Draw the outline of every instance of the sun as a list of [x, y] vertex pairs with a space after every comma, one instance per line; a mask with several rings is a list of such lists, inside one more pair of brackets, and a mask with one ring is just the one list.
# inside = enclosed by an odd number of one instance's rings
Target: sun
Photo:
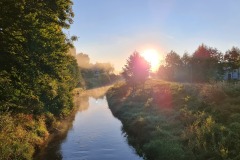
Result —
[[151, 70], [153, 71], [157, 71], [159, 67], [160, 63], [160, 56], [158, 52], [156, 50], [152, 49], [150, 49], [143, 51], [144, 52], [140, 55], [143, 56], [151, 65]]

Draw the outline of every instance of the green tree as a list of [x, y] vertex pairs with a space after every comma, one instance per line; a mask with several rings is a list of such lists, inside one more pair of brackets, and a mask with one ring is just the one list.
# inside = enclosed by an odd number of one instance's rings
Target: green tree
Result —
[[136, 86], [136, 85], [141, 84], [145, 82], [149, 75], [151, 65], [150, 67], [150, 65], [139, 53], [135, 51], [127, 60], [127, 64], [124, 66], [122, 74], [127, 83], [133, 86], [133, 90]]
[[11, 0], [2, 0], [0, 3], [1, 8], [0, 13], [1, 16], [0, 21], [0, 74], [3, 75], [2, 80], [0, 85], [1, 93], [0, 103], [2, 104], [0, 110], [8, 110], [35, 113], [40, 113], [47, 110], [56, 111], [56, 114], [60, 114], [66, 106], [71, 106], [71, 100], [70, 91], [77, 83], [75, 75], [77, 72], [77, 65], [76, 61], [73, 57], [66, 54], [74, 39], [69, 38], [63, 33], [62, 29], [68, 29], [72, 21], [73, 14], [72, 9], [72, 4], [71, 0], [56, 0], [50, 1], [28, 0], [21, 1]]
[[240, 67], [240, 49], [236, 47], [232, 47], [232, 49], [227, 51], [225, 55], [224, 56], [224, 60], [226, 64], [226, 67], [231, 71]]
[[192, 73], [193, 75], [192, 71], [193, 73], [192, 66], [192, 58], [186, 51], [181, 58], [182, 64], [182, 73], [184, 78], [185, 76], [185, 79], [183, 80], [190, 82], [192, 82]]
[[222, 53], [218, 51], [219, 50], [207, 46], [203, 44], [198, 47], [198, 49], [193, 53], [192, 62], [193, 76], [193, 80], [199, 82], [205, 82], [207, 81], [221, 79], [221, 77], [223, 73], [222, 68], [223, 70], [222, 63]]
[[167, 72], [168, 76], [168, 79], [171, 80], [176, 80], [177, 78], [177, 74], [181, 68], [182, 66], [182, 62], [180, 57], [176, 52], [172, 51], [171, 52], [167, 54], [165, 59]]
[[182, 64], [184, 67], [189, 67], [189, 66], [191, 62], [191, 57], [186, 51], [181, 58]]

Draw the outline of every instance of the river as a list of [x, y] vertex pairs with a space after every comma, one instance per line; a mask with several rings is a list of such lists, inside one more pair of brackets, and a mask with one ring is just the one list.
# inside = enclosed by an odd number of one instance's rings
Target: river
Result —
[[122, 123], [117, 119], [113, 116], [108, 106], [107, 99], [106, 101], [105, 93], [108, 88], [106, 87], [104, 88], [96, 89], [88, 91], [81, 95], [75, 96], [75, 105], [79, 106], [79, 108], [75, 115], [75, 118], [67, 122], [66, 121], [67, 130], [52, 139], [46, 148], [40, 154], [37, 159], [46, 160], [138, 160], [142, 159], [135, 152], [135, 151], [127, 142], [126, 134], [122, 130]]

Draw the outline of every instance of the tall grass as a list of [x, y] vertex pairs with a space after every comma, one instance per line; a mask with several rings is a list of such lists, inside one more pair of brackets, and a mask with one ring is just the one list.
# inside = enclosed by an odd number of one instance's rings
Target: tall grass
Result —
[[123, 122], [123, 129], [127, 132], [129, 143], [135, 147], [139, 154], [144, 156], [147, 159], [206, 159], [236, 159], [240, 158], [240, 86], [239, 82], [234, 84], [222, 82], [211, 84], [191, 84], [173, 83], [157, 80], [148, 80], [144, 86], [140, 86], [134, 91], [126, 84], [122, 83], [115, 86], [108, 92], [107, 97], [110, 108], [115, 116]]

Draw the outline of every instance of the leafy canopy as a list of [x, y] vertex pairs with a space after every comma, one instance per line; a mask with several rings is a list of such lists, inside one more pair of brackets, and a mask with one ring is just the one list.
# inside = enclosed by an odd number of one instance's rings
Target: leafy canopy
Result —
[[0, 110], [4, 111], [9, 110], [17, 112], [23, 112], [38, 113], [48, 111], [58, 114], [62, 113], [67, 108], [71, 107], [71, 98], [70, 91], [78, 83], [77, 78], [79, 73], [76, 61], [73, 57], [66, 54], [72, 42], [63, 32], [62, 29], [68, 29], [73, 21], [72, 2], [71, 0], [53, 0], [49, 1], [37, 0], [1, 0], [0, 3], [1, 8], [0, 13], [1, 16], [0, 21], [0, 71], [1, 78], [0, 85], [0, 101], [1, 105]]
[[151, 65], [150, 67], [150, 65], [139, 53], [135, 51], [127, 60], [127, 64], [124, 66], [122, 74], [127, 83], [132, 84], [139, 84], [145, 82], [149, 75]]

